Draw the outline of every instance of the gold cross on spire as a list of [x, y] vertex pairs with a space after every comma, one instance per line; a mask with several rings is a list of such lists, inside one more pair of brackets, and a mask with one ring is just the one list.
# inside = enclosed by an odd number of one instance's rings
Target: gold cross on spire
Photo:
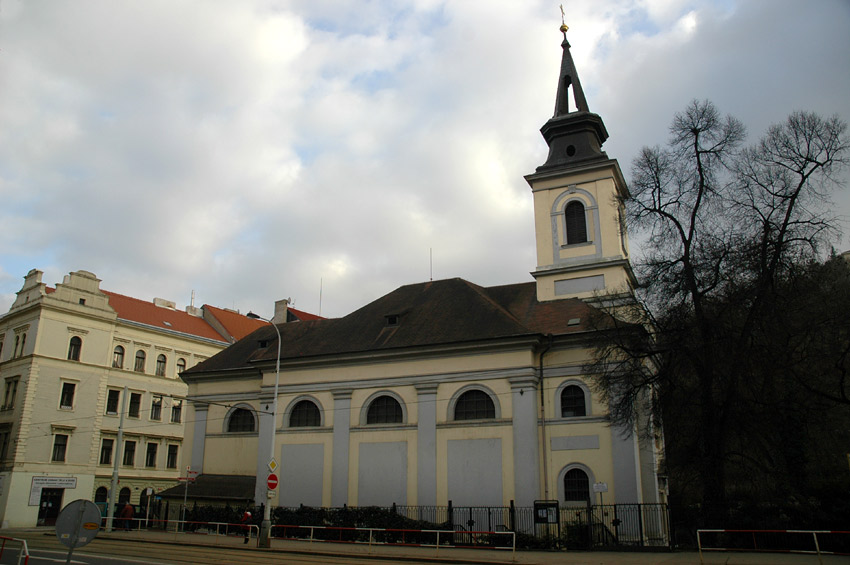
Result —
[[563, 4], [560, 4], [560, 9], [562, 17], [562, 26], [561, 24], [560, 29], [565, 35], [569, 27], [565, 24], [565, 14]]

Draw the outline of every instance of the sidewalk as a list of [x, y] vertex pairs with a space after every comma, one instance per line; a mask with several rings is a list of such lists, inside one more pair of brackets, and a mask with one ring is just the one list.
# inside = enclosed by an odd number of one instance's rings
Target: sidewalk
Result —
[[[137, 531], [98, 532], [97, 538], [130, 543], [149, 543], [213, 549], [218, 547], [278, 555], [285, 553], [327, 557], [330, 563], [334, 558], [357, 557], [370, 558], [383, 563], [427, 562], [443, 564], [474, 565], [482, 564], [563, 565], [697, 565], [701, 563], [699, 554], [693, 551], [669, 552], [526, 551], [495, 550], [376, 545], [279, 540], [272, 540], [272, 548], [258, 548], [254, 539], [246, 545], [243, 537], [235, 535], [230, 536], [141, 530]], [[821, 561], [814, 555], [794, 554], [705, 552], [702, 563], [713, 565], [835, 565], [848, 563], [847, 556], [823, 556]], [[56, 534], [53, 528], [3, 529], [2, 535], [35, 539]]]
[[[243, 537], [154, 531], [118, 532], [109, 533], [101, 532], [97, 537], [168, 544], [233, 547], [273, 553], [284, 552], [335, 557], [369, 557], [386, 562], [429, 561], [434, 563], [469, 564], [494, 564], [553, 565], [557, 564], [584, 565], [698, 565], [702, 562], [697, 551], [669, 552], [528, 551], [520, 550], [514, 552], [507, 550], [472, 549], [358, 544], [315, 542], [272, 539], [271, 548], [258, 548], [254, 539], [246, 546]], [[817, 565], [821, 563], [816, 555], [792, 554], [704, 552], [702, 563], [713, 565]], [[827, 565], [847, 564], [847, 556], [822, 556], [822, 564]]]

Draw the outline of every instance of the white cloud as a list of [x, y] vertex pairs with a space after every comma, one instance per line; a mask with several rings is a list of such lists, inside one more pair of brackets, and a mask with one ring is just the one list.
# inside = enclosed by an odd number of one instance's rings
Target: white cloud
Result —
[[[40, 267], [51, 285], [76, 268], [96, 272], [105, 288], [144, 298], [160, 296], [187, 304], [194, 288], [197, 302], [270, 313], [274, 299], [291, 296], [302, 310], [318, 310], [319, 284], [323, 281], [323, 314], [342, 315], [398, 286], [427, 279], [432, 271], [436, 278], [462, 276], [483, 285], [527, 281], [535, 261], [530, 190], [522, 178], [546, 158], [546, 146], [537, 130], [552, 114], [560, 53], [560, 13], [548, 2], [425, 0], [395, 3], [297, 0], [114, 3], [104, 0], [4, 3], [0, 16], [0, 200], [0, 311], [5, 309], [29, 267]], [[671, 116], [693, 98], [709, 98], [747, 123], [754, 136], [798, 107], [850, 118], [847, 27], [850, 20], [846, 3], [825, 1], [816, 7], [774, 1], [618, 0], [601, 5], [588, 0], [567, 5], [570, 43], [591, 108], [602, 116], [611, 135], [604, 149], [628, 172], [630, 160], [642, 145], [665, 142]]]

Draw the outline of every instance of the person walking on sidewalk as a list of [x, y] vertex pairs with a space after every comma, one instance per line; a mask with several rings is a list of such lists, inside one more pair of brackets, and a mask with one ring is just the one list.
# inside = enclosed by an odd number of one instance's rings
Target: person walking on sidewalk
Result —
[[250, 532], [250, 522], [252, 514], [246, 510], [243, 515], [240, 521], [244, 534], [244, 544], [248, 544], [251, 535]]
[[134, 510], [133, 505], [128, 502], [126, 502], [120, 513], [120, 518], [122, 519], [124, 528], [127, 532], [130, 530], [132, 525], [132, 521], [134, 517]]

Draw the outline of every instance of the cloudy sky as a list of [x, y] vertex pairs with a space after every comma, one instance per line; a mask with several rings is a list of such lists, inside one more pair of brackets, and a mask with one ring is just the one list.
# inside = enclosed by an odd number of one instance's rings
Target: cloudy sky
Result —
[[[547, 148], [538, 130], [552, 114], [560, 56], [560, 13], [557, 0], [234, 1], [0, 0], [0, 312], [6, 312], [29, 269], [39, 268], [51, 286], [78, 268], [96, 273], [106, 289], [148, 300], [159, 296], [187, 306], [194, 290], [196, 302], [272, 315], [274, 299], [292, 297], [295, 308], [339, 317], [404, 284], [458, 276], [486, 286], [528, 281], [535, 266], [531, 193], [523, 177], [545, 160]], [[602, 116], [611, 137], [604, 147], [629, 177], [630, 163], [642, 146], [665, 143], [671, 117], [695, 98], [707, 98], [748, 125], [751, 141], [796, 109], [850, 118], [850, 3], [846, 0], [583, 0], [564, 2], [572, 50], [591, 110]], [[835, 199], [842, 214], [850, 215], [848, 189]], [[850, 249], [846, 235], [835, 247]]]

